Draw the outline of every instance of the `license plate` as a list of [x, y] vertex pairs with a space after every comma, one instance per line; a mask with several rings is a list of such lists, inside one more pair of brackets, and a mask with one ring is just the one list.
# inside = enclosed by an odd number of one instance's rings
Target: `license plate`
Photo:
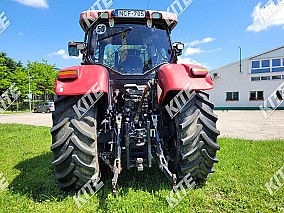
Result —
[[146, 12], [141, 10], [116, 10], [116, 17], [121, 17], [125, 18], [123, 17], [132, 18], [145, 18], [146, 16]]

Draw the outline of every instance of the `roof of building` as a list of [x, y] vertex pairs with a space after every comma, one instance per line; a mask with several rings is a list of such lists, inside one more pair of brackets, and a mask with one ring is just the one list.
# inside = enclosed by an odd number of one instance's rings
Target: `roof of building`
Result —
[[[283, 45], [281, 46], [280, 46], [276, 48], [274, 48], [270, 50], [257, 54], [253, 56], [242, 59], [242, 61], [254, 59], [252, 58], [255, 58], [265, 54], [273, 52], [280, 49], [284, 48], [284, 45]], [[223, 68], [233, 65], [237, 63], [240, 63], [239, 59], [238, 61], [233, 62], [229, 64], [223, 66], [210, 71], [211, 72], [218, 70], [222, 68]]]

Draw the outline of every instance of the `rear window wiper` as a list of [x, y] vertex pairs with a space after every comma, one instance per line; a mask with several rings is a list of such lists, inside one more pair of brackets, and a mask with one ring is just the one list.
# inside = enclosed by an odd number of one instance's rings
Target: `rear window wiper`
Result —
[[127, 28], [112, 34], [104, 37], [97, 40], [99, 42], [108, 38], [113, 37], [120, 34], [127, 32], [131, 32], [133, 29], [134, 28], [130, 27], [128, 28]]

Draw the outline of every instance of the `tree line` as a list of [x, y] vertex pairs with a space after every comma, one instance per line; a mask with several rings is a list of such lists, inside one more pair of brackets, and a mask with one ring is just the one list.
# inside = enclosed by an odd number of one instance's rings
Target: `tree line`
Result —
[[1, 51], [0, 56], [0, 97], [13, 83], [17, 88], [17, 90], [22, 94], [18, 101], [23, 103], [24, 101], [28, 99], [29, 89], [30, 84], [30, 91], [33, 96], [40, 97], [46, 100], [50, 95], [54, 95], [54, 83], [57, 77], [58, 73], [59, 72], [55, 69], [55, 65], [48, 64], [46, 60], [42, 60], [41, 62], [32, 62], [28, 61], [27, 65], [24, 67], [21, 61], [17, 62], [11, 58], [7, 56], [7, 54]]

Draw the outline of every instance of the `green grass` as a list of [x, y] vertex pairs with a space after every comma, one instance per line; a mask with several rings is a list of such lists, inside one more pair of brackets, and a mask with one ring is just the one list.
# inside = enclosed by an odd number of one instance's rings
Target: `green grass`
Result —
[[80, 210], [76, 206], [71, 194], [65, 194], [59, 191], [53, 176], [52, 157], [50, 150], [51, 137], [48, 128], [11, 124], [13, 125], [0, 125], [0, 171], [9, 183], [9, 188], [0, 194], [0, 212], [119, 212], [280, 212], [284, 205], [283, 197], [284, 193], [284, 186], [272, 197], [264, 185], [284, 163], [284, 141], [277, 140], [271, 141], [249, 141], [234, 139], [219, 139], [221, 149], [218, 153], [219, 162], [215, 167], [216, 172], [208, 179], [207, 183], [192, 190], [174, 209], [170, 208], [166, 200], [171, 190], [171, 186], [165, 177], [155, 166], [140, 173], [135, 170], [127, 171], [125, 168], [119, 177], [118, 188], [118, 198], [113, 198], [111, 188], [111, 174], [102, 178], [104, 185], [100, 191]]

